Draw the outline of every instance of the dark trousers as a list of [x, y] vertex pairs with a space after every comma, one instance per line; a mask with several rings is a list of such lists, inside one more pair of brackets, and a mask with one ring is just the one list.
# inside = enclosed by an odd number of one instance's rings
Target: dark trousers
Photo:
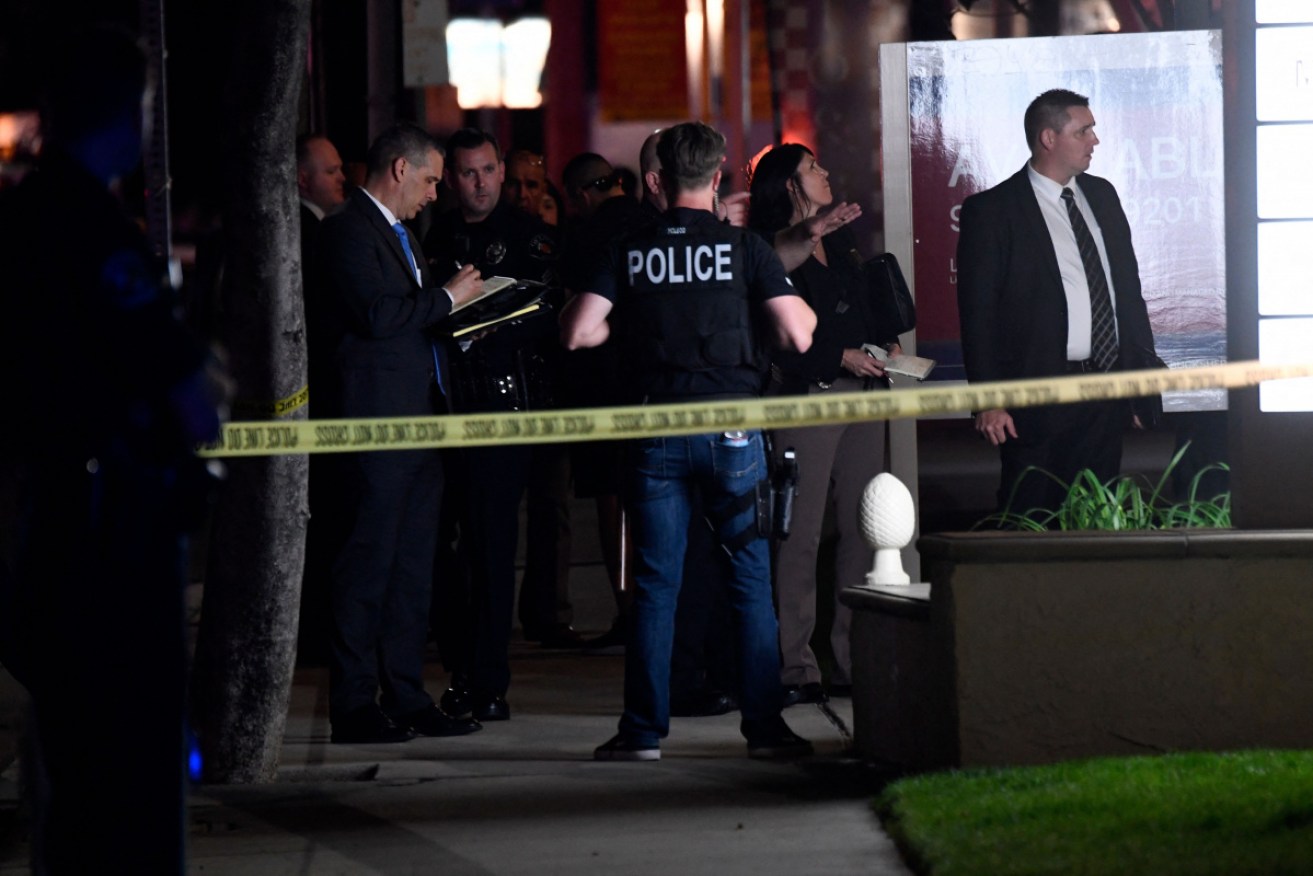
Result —
[[[1002, 476], [998, 497], [999, 507], [1019, 514], [1031, 509], [1056, 510], [1061, 504], [1068, 487], [1082, 469], [1091, 469], [1102, 484], [1120, 474], [1124, 430], [1130, 420], [1130, 408], [1124, 399], [1016, 409], [1012, 413], [1018, 436], [1001, 444]], [[1043, 471], [1024, 472], [1031, 465]]]
[[692, 696], [709, 687], [725, 693], [736, 690], [735, 639], [729, 600], [729, 584], [733, 571], [728, 555], [719, 545], [703, 513], [700, 491], [695, 489], [683, 573], [683, 583], [679, 591], [676, 611], [670, 685], [672, 699]]
[[454, 674], [467, 659], [471, 636], [469, 619], [472, 615], [471, 602], [470, 567], [467, 540], [461, 537], [466, 504], [464, 479], [459, 472], [463, 457], [460, 450], [443, 450], [445, 480], [433, 577], [433, 593], [430, 617], [430, 628], [444, 668]]
[[24, 506], [13, 576], [3, 576], [1, 602], [11, 634], [5, 663], [32, 694], [32, 717], [24, 759], [28, 790], [33, 798], [33, 857], [37, 873], [94, 873], [131, 862], [133, 872], [176, 873], [184, 872], [185, 800], [184, 708], [186, 669], [183, 599], [184, 547], [165, 486], [145, 471], [121, 471], [109, 460], [95, 476], [69, 464], [56, 477], [38, 480]]
[[361, 452], [345, 460], [353, 516], [350, 532], [333, 567], [332, 602], [334, 625], [330, 679], [330, 713], [337, 717], [373, 703], [382, 688], [381, 708], [390, 715], [401, 715], [430, 706], [432, 700], [423, 687], [422, 675], [433, 580], [434, 555], [443, 485], [442, 459], [436, 450]]
[[[778, 461], [786, 449], [794, 448], [800, 472], [790, 537], [780, 542], [776, 552], [775, 583], [780, 630], [782, 683], [788, 686], [822, 682], [822, 672], [811, 642], [818, 621], [818, 594], [829, 594], [833, 619], [828, 637], [834, 660], [829, 679], [830, 683], [851, 684], [850, 632], [852, 612], [836, 598], [844, 587], [863, 584], [873, 564], [874, 552], [865, 541], [859, 528], [859, 509], [866, 486], [883, 469], [886, 425], [882, 420], [776, 431], [773, 450]], [[833, 508], [835, 536], [835, 581], [818, 581], [818, 560], [827, 509]], [[856, 391], [861, 381], [842, 380], [835, 383], [835, 391]]]
[[459, 452], [453, 461], [459, 474], [463, 506], [460, 522], [461, 553], [469, 568], [469, 609], [465, 620], [469, 632], [452, 661], [453, 674], [478, 698], [505, 695], [510, 680], [509, 644], [513, 618], [516, 556], [520, 505], [529, 476], [531, 447], [517, 446], [468, 448]]
[[343, 459], [340, 454], [313, 454], [309, 461], [308, 501], [310, 513], [306, 534], [306, 554], [301, 591], [301, 603], [298, 621], [297, 664], [301, 666], [322, 666], [328, 663], [332, 625], [331, 600], [332, 570], [341, 547], [349, 535], [353, 516], [345, 505]]
[[573, 620], [568, 588], [572, 538], [569, 501], [570, 497], [570, 447], [566, 444], [545, 444], [532, 446], [526, 503], [526, 543], [525, 566], [519, 594], [518, 619], [527, 636], [541, 635], [559, 626], [569, 626]]

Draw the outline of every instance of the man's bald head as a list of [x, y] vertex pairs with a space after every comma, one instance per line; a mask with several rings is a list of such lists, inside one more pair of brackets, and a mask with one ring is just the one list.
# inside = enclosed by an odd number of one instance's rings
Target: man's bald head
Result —
[[602, 202], [616, 195], [623, 194], [611, 163], [597, 153], [582, 153], [569, 160], [562, 172], [562, 181], [567, 199], [573, 212], [581, 217], [591, 215]]
[[323, 135], [306, 135], [297, 140], [297, 168], [298, 190], [301, 198], [316, 205], [324, 213], [331, 212], [345, 200], [345, 177], [342, 160], [333, 144]]
[[657, 153], [657, 147], [662, 131], [658, 129], [646, 138], [640, 150], [640, 171], [643, 190], [643, 199], [652, 204], [663, 212], [668, 208], [668, 202], [660, 179], [661, 163]]

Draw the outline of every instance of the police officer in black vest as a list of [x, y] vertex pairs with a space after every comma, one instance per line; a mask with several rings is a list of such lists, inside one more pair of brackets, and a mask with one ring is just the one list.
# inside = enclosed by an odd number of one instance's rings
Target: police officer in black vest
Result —
[[[530, 474], [532, 447], [527, 445], [462, 449], [447, 457], [448, 471], [454, 486], [450, 506], [460, 511], [460, 554], [470, 570], [466, 613], [443, 612], [448, 620], [438, 634], [446, 663], [453, 673], [451, 686], [442, 699], [442, 708], [452, 715], [472, 714], [482, 721], [509, 719], [510, 711], [505, 696], [510, 680], [508, 653], [513, 611], [519, 506]], [[467, 127], [448, 139], [447, 181], [456, 194], [459, 207], [436, 218], [424, 242], [424, 252], [436, 270], [455, 270], [457, 265], [474, 264], [485, 278], [496, 275], [556, 285], [557, 240], [552, 228], [500, 200], [505, 166], [496, 140], [488, 133]], [[521, 323], [504, 324], [476, 340], [449, 340], [449, 396], [457, 413], [535, 410], [551, 406], [552, 356], [560, 347], [550, 318], [533, 317]]]
[[[611, 334], [607, 317], [615, 308], [622, 349], [629, 352], [635, 398], [654, 403], [745, 399], [760, 395], [764, 372], [764, 341], [804, 352], [817, 318], [790, 286], [778, 257], [761, 238], [719, 222], [712, 211], [724, 155], [724, 136], [702, 123], [688, 122], [663, 131], [657, 147], [670, 209], [659, 223], [621, 239], [611, 248], [588, 290], [570, 300], [562, 317], [563, 339], [570, 349], [599, 345]], [[658, 761], [661, 740], [669, 731], [669, 683], [674, 617], [687, 541], [691, 487], [698, 486], [719, 542], [731, 559], [735, 631], [741, 668], [741, 727], [752, 757], [781, 757], [809, 753], [812, 745], [792, 732], [782, 719], [777, 628], [771, 595], [768, 541], [758, 529], [757, 492], [766, 470], [760, 432], [733, 429], [709, 434], [636, 440], [632, 446], [625, 487], [626, 506], [634, 521], [636, 592], [626, 660], [625, 706], [617, 735], [594, 751], [598, 760]]]

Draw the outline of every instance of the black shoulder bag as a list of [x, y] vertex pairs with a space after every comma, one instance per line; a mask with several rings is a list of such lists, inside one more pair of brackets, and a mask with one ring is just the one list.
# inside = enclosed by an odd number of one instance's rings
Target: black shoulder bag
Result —
[[864, 266], [878, 328], [883, 334], [887, 328], [890, 335], [901, 335], [914, 329], [916, 325], [916, 308], [910, 289], [895, 256], [886, 251], [868, 260]]

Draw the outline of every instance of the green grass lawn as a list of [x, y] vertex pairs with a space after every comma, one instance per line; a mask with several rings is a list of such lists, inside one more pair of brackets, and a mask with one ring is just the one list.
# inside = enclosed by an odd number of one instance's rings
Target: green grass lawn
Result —
[[926, 775], [897, 781], [888, 787], [875, 804], [885, 825], [917, 872], [937, 876], [1019, 876], [1023, 874], [1061, 874], [1065, 876], [1174, 876], [1180, 874], [1291, 876], [1313, 874], [1313, 751], [1249, 751], [1223, 754], [1190, 754], [1094, 760], [1028, 768], [977, 770]]

